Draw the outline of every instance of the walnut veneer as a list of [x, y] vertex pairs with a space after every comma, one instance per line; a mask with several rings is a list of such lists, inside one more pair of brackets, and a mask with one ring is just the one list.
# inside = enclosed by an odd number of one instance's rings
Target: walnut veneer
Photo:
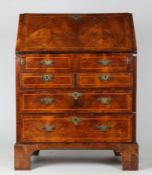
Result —
[[122, 156], [122, 164], [124, 170], [138, 170], [138, 145], [136, 142], [136, 45], [132, 15], [128, 13], [121, 13], [119, 14], [21, 14], [20, 16], [16, 52], [16, 85], [17, 123], [17, 141], [15, 145], [15, 169], [20, 170], [25, 170], [30, 169], [30, 157], [33, 155], [38, 155], [39, 150], [56, 149], [112, 149], [117, 156]]

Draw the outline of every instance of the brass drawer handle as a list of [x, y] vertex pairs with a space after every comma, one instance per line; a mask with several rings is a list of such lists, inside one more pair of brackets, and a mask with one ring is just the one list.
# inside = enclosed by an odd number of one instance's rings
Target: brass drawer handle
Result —
[[98, 63], [103, 66], [105, 66], [105, 67], [110, 65], [112, 62], [112, 60], [102, 59], [97, 61], [99, 62]]
[[57, 128], [53, 125], [49, 124], [48, 125], [42, 126], [41, 129], [46, 130], [44, 131], [50, 132], [54, 130], [55, 129]]
[[107, 105], [111, 103], [112, 102], [112, 98], [110, 97], [99, 97], [97, 100], [100, 104], [105, 105]]
[[41, 78], [44, 82], [47, 82], [52, 81], [53, 77], [53, 75], [51, 73], [50, 75], [46, 74], [47, 75], [42, 75]]
[[51, 66], [55, 63], [54, 62], [53, 60], [41, 60], [40, 63], [41, 64], [47, 67], [50, 66]]
[[79, 98], [80, 97], [84, 94], [79, 92], [78, 92], [74, 92], [69, 94], [72, 98], [73, 97], [74, 100], [78, 100]]
[[103, 132], [109, 131], [111, 128], [111, 126], [107, 125], [100, 125], [96, 127], [98, 128], [96, 129], [98, 129]]
[[70, 121], [75, 125], [77, 125], [83, 120], [75, 116], [74, 116], [70, 118]]
[[104, 81], [108, 81], [111, 80], [112, 76], [113, 75], [107, 74], [105, 75], [99, 75], [100, 80]]
[[54, 99], [52, 98], [41, 98], [40, 101], [42, 103], [45, 105], [49, 105], [53, 103], [54, 101]]

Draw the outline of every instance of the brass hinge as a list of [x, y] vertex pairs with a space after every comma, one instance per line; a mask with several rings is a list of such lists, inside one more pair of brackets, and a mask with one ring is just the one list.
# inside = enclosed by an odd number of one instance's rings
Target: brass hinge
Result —
[[25, 65], [26, 63], [25, 59], [22, 58], [20, 61], [21, 66], [22, 65]]
[[127, 64], [131, 64], [131, 60], [132, 62], [131, 58], [127, 58], [127, 62], [126, 60]]

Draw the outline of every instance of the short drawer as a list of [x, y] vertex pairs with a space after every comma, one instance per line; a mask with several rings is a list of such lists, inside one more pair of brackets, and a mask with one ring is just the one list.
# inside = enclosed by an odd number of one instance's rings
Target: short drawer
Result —
[[83, 93], [80, 99], [78, 100], [77, 105], [77, 109], [78, 111], [87, 112], [93, 112], [98, 113], [103, 112], [101, 113], [106, 113], [131, 112], [133, 111], [133, 96], [131, 91], [129, 92], [118, 92], [116, 91], [115, 93], [111, 92], [107, 92], [103, 93], [97, 92]]
[[71, 112], [75, 111], [76, 112], [94, 112], [98, 113], [103, 112], [109, 113], [118, 112], [132, 112], [133, 110], [132, 92], [131, 91], [127, 92], [117, 92], [113, 93], [107, 92], [108, 93], [88, 92], [59, 92], [55, 92], [45, 93], [41, 92], [35, 93], [21, 93], [19, 96], [19, 112], [28, 113], [28, 112], [35, 113], [50, 113]]
[[131, 115], [125, 116], [127, 115], [118, 115], [114, 117], [112, 116], [98, 116], [80, 115], [70, 114], [64, 115], [27, 115], [21, 116], [20, 135], [21, 133], [20, 140], [22, 142], [131, 142], [133, 139], [133, 116]]
[[21, 73], [20, 76], [20, 87], [23, 88], [73, 88], [74, 86], [74, 78], [73, 74], [67, 73], [46, 73], [48, 74], [42, 73]]
[[25, 55], [20, 58], [21, 60], [21, 66], [23, 71], [36, 72], [71, 72], [72, 70], [72, 59], [70, 55], [58, 54], [43, 54], [39, 55], [35, 54], [27, 54], [29, 55]]
[[79, 66], [80, 72], [113, 72], [132, 71], [133, 69], [134, 62], [133, 57], [126, 55], [115, 55], [117, 54], [111, 55], [107, 55], [91, 54], [85, 55], [86, 54], [79, 56]]
[[59, 112], [63, 112], [70, 111], [75, 108], [75, 104], [74, 101], [68, 93], [63, 93], [65, 92], [59, 93], [61, 92], [55, 93], [57, 92], [51, 93], [40, 92], [36, 93], [21, 93], [19, 96], [19, 112], [24, 112], [40, 113]]
[[102, 74], [96, 73], [80, 73], [77, 75], [78, 87], [81, 88], [104, 88], [119, 87], [126, 88], [133, 87], [133, 74], [131, 73], [100, 73]]

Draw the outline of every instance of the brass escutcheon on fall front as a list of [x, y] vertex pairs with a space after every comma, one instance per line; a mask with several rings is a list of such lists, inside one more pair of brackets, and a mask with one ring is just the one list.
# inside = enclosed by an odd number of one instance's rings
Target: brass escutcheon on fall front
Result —
[[81, 15], [77, 14], [71, 14], [73, 15], [69, 15], [69, 17], [76, 21], [81, 18]]

